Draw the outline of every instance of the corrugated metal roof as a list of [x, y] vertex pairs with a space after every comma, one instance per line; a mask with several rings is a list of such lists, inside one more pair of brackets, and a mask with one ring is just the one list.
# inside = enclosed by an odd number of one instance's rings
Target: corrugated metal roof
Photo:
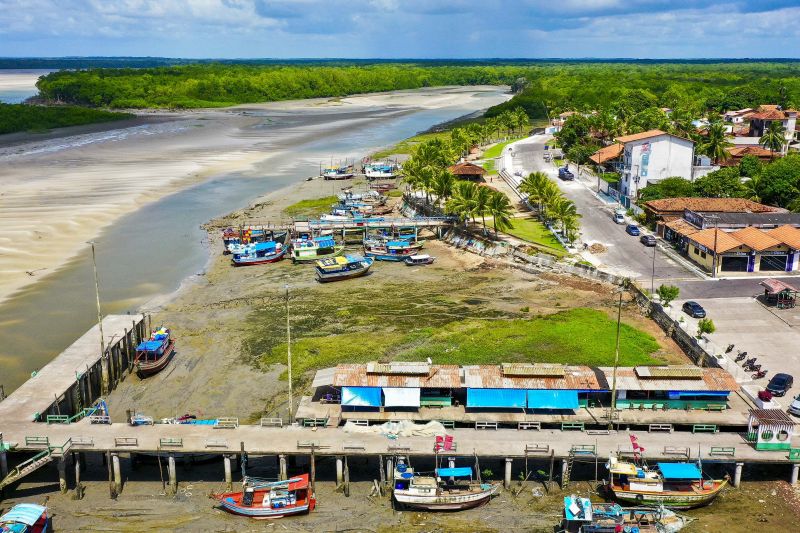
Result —
[[507, 376], [526, 376], [549, 377], [557, 377], [564, 376], [565, 372], [565, 367], [561, 365], [533, 364], [521, 363], [502, 363], [502, 373]]
[[793, 426], [796, 425], [794, 420], [784, 411], [780, 409], [751, 409], [750, 412], [751, 417], [755, 419], [760, 424], [787, 425]]
[[[652, 377], [640, 379], [633, 367], [617, 368], [617, 390], [666, 391], [734, 391], [740, 389], [734, 378], [726, 371], [720, 368], [702, 368], [702, 379], [682, 378], [660, 378]], [[599, 370], [604, 371], [607, 381], [612, 383], [613, 367], [604, 367]]]
[[393, 362], [387, 363], [371, 362], [367, 363], [366, 372], [372, 374], [381, 374], [392, 375], [396, 374], [403, 375], [428, 375], [432, 366], [423, 362]]
[[634, 369], [639, 378], [667, 378], [690, 379], [701, 379], [703, 376], [703, 369], [695, 366], [639, 366]]
[[312, 388], [317, 388], [325, 386], [331, 386], [333, 382], [334, 374], [336, 369], [332, 367], [318, 370], [315, 374], [315, 376], [312, 382]]
[[516, 376], [504, 375], [500, 365], [475, 365], [463, 367], [464, 373], [464, 386], [468, 388], [526, 389], [564, 389], [607, 390], [608, 386], [602, 380], [602, 376], [589, 366], [562, 366], [564, 372], [562, 376]]
[[458, 388], [462, 387], [459, 367], [455, 365], [430, 365], [428, 374], [422, 375], [396, 374], [376, 374], [367, 372], [367, 365], [356, 364], [337, 365], [333, 379], [333, 386], [368, 387], [407, 387], [430, 388]]

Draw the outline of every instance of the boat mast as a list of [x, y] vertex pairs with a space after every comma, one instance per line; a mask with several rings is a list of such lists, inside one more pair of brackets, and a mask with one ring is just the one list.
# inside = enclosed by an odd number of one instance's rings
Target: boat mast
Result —
[[289, 285], [285, 284], [286, 294], [286, 317], [287, 339], [287, 353], [289, 392], [289, 421], [291, 422], [292, 418], [293, 402], [292, 370], [291, 340], [290, 325], [289, 291]]

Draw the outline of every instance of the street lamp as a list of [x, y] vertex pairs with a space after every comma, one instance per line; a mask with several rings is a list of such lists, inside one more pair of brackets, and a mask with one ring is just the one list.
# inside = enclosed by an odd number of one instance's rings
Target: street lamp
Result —
[[92, 258], [94, 278], [96, 298], [97, 318], [100, 335], [101, 357], [105, 357], [105, 349], [100, 300], [98, 276], [96, 262], [95, 241], [87, 241], [87, 244], [90, 244], [92, 253]]

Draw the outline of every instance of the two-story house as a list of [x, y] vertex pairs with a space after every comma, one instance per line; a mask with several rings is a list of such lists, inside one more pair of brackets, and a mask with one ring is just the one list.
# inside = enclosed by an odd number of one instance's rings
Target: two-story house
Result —
[[748, 115], [750, 122], [750, 136], [753, 138], [760, 138], [773, 122], [780, 122], [783, 126], [785, 130], [786, 147], [795, 139], [798, 112], [794, 110], [783, 110], [779, 105], [763, 105], [754, 113]]
[[616, 138], [617, 143], [622, 146], [621, 155], [621, 163], [618, 167], [620, 172], [620, 193], [635, 199], [640, 190], [649, 184], [656, 183], [666, 178], [678, 176], [689, 180], [693, 179], [694, 142], [690, 140], [658, 130], [651, 130], [645, 132]]

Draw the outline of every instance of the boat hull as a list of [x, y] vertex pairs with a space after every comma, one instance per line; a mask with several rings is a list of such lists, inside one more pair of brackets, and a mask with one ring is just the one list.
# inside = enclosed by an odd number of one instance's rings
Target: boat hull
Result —
[[413, 495], [405, 493], [404, 491], [396, 490], [394, 496], [396, 502], [409, 509], [414, 509], [428, 511], [453, 512], [473, 508], [486, 504], [498, 492], [498, 486], [494, 485], [489, 489], [478, 493], [462, 495], [427, 496]]
[[715, 487], [711, 489], [693, 492], [685, 491], [671, 491], [657, 492], [631, 491], [609, 486], [608, 491], [612, 497], [618, 501], [635, 505], [657, 506], [662, 505], [669, 509], [686, 510], [701, 507], [710, 504], [720, 493], [727, 484], [727, 480], [715, 482]]
[[390, 254], [375, 252], [371, 252], [367, 251], [364, 256], [370, 257], [376, 260], [381, 261], [399, 262], [404, 261], [414, 253], [404, 254]]
[[369, 271], [372, 265], [370, 265], [357, 270], [353, 270], [346, 272], [327, 274], [322, 274], [317, 271], [317, 280], [322, 283], [347, 280], [360, 277], [366, 275]]
[[263, 264], [274, 263], [282, 260], [288, 251], [288, 247], [284, 247], [280, 252], [267, 256], [250, 259], [246, 258], [236, 258], [232, 259], [232, 264], [237, 267], [242, 266], [247, 266]]
[[233, 514], [241, 516], [246, 516], [255, 519], [276, 519], [294, 515], [306, 514], [314, 510], [314, 500], [307, 504], [303, 505], [278, 509], [249, 508], [241, 506], [232, 501], [225, 499], [219, 499], [220, 506], [225, 510]]
[[141, 378], [144, 378], [156, 374], [164, 369], [168, 365], [175, 353], [175, 340], [170, 339], [169, 345], [165, 349], [163, 355], [154, 361], [138, 361], [135, 363], [137, 375]]
[[294, 255], [292, 256], [293, 262], [298, 263], [311, 263], [315, 261], [338, 256], [344, 253], [345, 249], [343, 245], [337, 245], [332, 253], [310, 256], [299, 256]]

